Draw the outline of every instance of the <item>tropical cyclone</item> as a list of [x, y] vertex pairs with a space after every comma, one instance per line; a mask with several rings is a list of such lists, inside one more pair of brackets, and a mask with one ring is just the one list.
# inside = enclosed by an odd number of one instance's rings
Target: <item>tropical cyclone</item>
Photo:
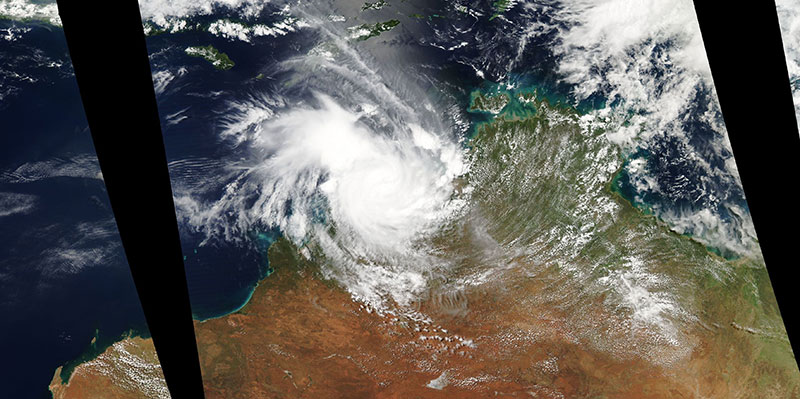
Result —
[[[207, 397], [482, 397], [498, 394], [555, 398], [612, 397], [616, 398], [729, 397], [785, 398], [800, 395], [800, 383], [763, 262], [756, 258], [724, 260], [689, 238], [675, 233], [655, 217], [644, 214], [608, 188], [621, 159], [591, 118], [538, 98], [535, 92], [506, 92], [515, 113], [502, 113], [490, 123], [482, 124], [470, 145], [469, 172], [455, 180], [455, 197], [468, 197], [466, 209], [429, 238], [429, 244], [455, 263], [446, 275], [434, 279], [409, 304], [377, 309], [355, 298], [337, 280], [324, 277], [324, 268], [307, 256], [311, 250], [282, 238], [269, 248], [269, 259], [275, 273], [261, 282], [247, 306], [234, 314], [195, 324]], [[52, 384], [57, 398], [88, 397], [92, 387], [129, 386], [124, 377], [92, 371], [113, 369], [115, 357], [100, 356], [106, 367], [79, 366], [67, 385]], [[126, 397], [147, 397], [141, 390], [127, 389]], [[495, 88], [475, 97], [499, 95]]]

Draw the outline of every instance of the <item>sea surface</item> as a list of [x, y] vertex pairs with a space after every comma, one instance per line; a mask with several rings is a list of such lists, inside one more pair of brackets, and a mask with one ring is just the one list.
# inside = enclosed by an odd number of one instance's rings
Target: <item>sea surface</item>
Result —
[[145, 321], [123, 252], [103, 182], [98, 176], [99, 170], [76, 82], [71, 70], [65, 39], [61, 29], [37, 22], [25, 23], [0, 20], [0, 28], [22, 33], [0, 43], [0, 132], [0, 210], [4, 211], [0, 217], [0, 315], [4, 327], [0, 332], [0, 345], [4, 366], [0, 376], [1, 396], [8, 398], [50, 398], [48, 386], [57, 367], [70, 364], [104, 348], [132, 330], [137, 334], [147, 334]]

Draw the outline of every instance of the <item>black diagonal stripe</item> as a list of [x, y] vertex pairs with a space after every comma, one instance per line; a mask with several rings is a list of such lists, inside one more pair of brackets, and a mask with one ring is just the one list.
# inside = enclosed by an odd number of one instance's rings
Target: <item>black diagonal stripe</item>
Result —
[[203, 398], [203, 388], [175, 212], [150, 67], [137, 0], [98, 1], [94, 0], [58, 0], [58, 6], [81, 96], [106, 186], [124, 248], [168, 387], [174, 399]]
[[735, 159], [769, 274], [794, 353], [798, 352], [798, 318], [796, 305], [799, 291], [796, 278], [798, 241], [800, 235], [800, 212], [796, 209], [797, 198], [793, 192], [800, 181], [800, 143], [775, 3], [768, 0], [749, 2], [719, 2], [694, 0], [695, 7], [716, 90], [720, 103]]

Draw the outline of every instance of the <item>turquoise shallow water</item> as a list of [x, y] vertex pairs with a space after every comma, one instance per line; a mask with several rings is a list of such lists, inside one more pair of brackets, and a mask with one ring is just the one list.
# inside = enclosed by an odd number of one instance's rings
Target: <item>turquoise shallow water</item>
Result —
[[252, 232], [249, 236], [249, 242], [246, 247], [232, 246], [206, 246], [185, 251], [184, 249], [188, 283], [194, 319], [201, 321], [221, 317], [239, 310], [247, 304], [259, 282], [270, 275], [273, 270], [268, 263], [267, 252], [268, 248], [279, 236], [277, 232]]

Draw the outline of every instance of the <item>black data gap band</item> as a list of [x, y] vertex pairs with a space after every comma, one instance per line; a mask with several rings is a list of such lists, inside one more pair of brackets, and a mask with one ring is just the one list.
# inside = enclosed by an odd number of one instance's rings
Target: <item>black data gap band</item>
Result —
[[800, 180], [800, 142], [775, 3], [767, 0], [746, 3], [702, 1], [696, 0], [694, 3], [716, 90], [745, 194], [770, 278], [794, 353], [798, 354], [798, 291], [796, 278], [798, 239], [800, 235], [800, 213], [796, 208], [796, 197], [792, 193]]
[[94, 0], [58, 0], [58, 6], [81, 96], [110, 201], [130, 268], [170, 393], [174, 399], [203, 398], [203, 388], [171, 187], [147, 51], [137, 0], [98, 1]]

